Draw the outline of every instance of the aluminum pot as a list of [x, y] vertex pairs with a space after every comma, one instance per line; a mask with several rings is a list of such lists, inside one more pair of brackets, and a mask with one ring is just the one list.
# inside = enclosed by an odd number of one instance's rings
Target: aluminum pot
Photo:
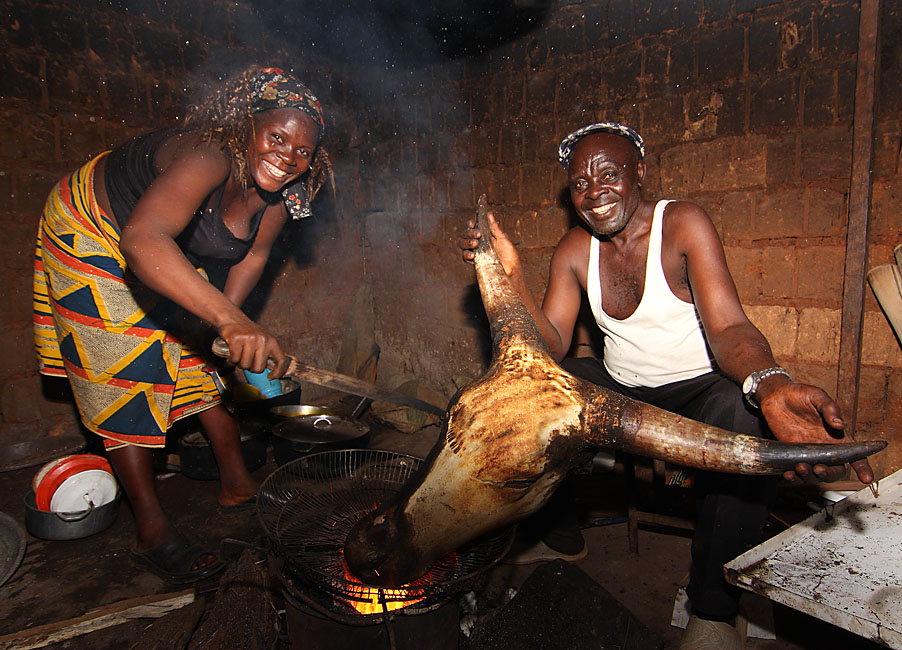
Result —
[[79, 539], [101, 532], [111, 526], [117, 515], [123, 492], [118, 492], [114, 500], [98, 507], [72, 513], [58, 513], [43, 511], [37, 508], [34, 491], [30, 489], [24, 498], [26, 530], [33, 536], [42, 539], [55, 541]]

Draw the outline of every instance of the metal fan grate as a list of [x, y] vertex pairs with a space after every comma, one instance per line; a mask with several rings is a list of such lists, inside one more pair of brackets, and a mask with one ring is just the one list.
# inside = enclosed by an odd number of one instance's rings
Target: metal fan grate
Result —
[[[346, 536], [359, 519], [396, 494], [422, 463], [419, 458], [380, 450], [339, 450], [313, 454], [284, 465], [271, 474], [262, 484], [257, 497], [257, 511], [264, 528], [277, 551], [291, 571], [340, 598], [354, 601], [361, 585], [348, 577], [342, 551]], [[447, 597], [462, 591], [474, 577], [498, 561], [508, 549], [513, 537], [513, 529], [508, 528], [473, 542], [439, 560], [427, 574], [400, 590], [378, 588], [384, 601]]]

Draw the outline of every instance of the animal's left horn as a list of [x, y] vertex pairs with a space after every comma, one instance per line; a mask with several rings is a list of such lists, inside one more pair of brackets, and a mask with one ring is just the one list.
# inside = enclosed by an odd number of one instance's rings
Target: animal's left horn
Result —
[[591, 401], [588, 411], [588, 438], [591, 443], [672, 462], [676, 464], [715, 471], [745, 474], [780, 474], [795, 467], [799, 463], [831, 465], [841, 465], [865, 458], [886, 448], [886, 441], [869, 441], [827, 444], [803, 444], [782, 442], [734, 433], [680, 416], [670, 412], [606, 391]]

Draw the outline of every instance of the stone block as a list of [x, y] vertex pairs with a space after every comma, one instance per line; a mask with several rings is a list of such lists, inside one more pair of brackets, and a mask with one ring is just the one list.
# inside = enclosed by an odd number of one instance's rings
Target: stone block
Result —
[[756, 248], [743, 248], [728, 246], [725, 250], [726, 260], [740, 299], [744, 304], [748, 301], [759, 299], [761, 294], [761, 280], [762, 272], [761, 251]]
[[[886, 409], [883, 414], [883, 418], [880, 422], [891, 423], [895, 423], [902, 422], [902, 369], [896, 367], [890, 374], [887, 382], [886, 395]], [[883, 439], [887, 439], [885, 433]]]
[[526, 129], [526, 121], [523, 119], [517, 119], [506, 122], [501, 130], [500, 137], [500, 143], [499, 162], [504, 165], [517, 165], [521, 163], [523, 159], [524, 147], [524, 136]]
[[869, 224], [869, 234], [883, 236], [902, 243], [902, 220], [899, 216], [899, 207], [902, 200], [902, 181], [899, 176], [875, 180], [872, 187], [871, 213]]
[[796, 360], [785, 360], [778, 358], [778, 362], [789, 370], [795, 380], [821, 388], [833, 398], [836, 399], [837, 369], [835, 360], [831, 363], [818, 363]]
[[854, 115], [854, 101], [856, 90], [856, 84], [857, 70], [854, 63], [845, 63], [838, 68], [837, 75], [837, 122], [842, 123], [846, 122], [851, 125]]
[[806, 207], [803, 193], [789, 189], [772, 192], [768, 192], [758, 196], [753, 217], [753, 225], [751, 235], [755, 238], [768, 238], [799, 237], [805, 233], [805, 223]]
[[602, 71], [602, 75], [605, 85], [609, 90], [611, 99], [615, 101], [622, 101], [628, 99], [633, 102], [640, 94], [639, 80], [641, 72], [641, 52], [638, 45], [629, 44], [619, 48], [607, 57]]
[[606, 4], [607, 14], [607, 28], [613, 46], [617, 46], [634, 41], [636, 37], [635, 30], [634, 3], [630, 2], [612, 2]]
[[797, 156], [798, 146], [798, 136], [793, 133], [788, 133], [769, 138], [766, 143], [766, 186], [771, 187], [779, 187], [796, 181], [799, 177]]
[[702, 20], [702, 16], [705, 10], [706, 2], [703, 0], [682, 0], [678, 3], [674, 3], [675, 20], [677, 29], [687, 29], [697, 27]]
[[580, 54], [586, 50], [586, 38], [583, 21], [575, 20], [551, 25], [545, 31], [548, 53], [549, 57], [559, 57]]
[[745, 312], [749, 319], [765, 337], [768, 341], [775, 357], [782, 358], [793, 358], [796, 354], [796, 348], [799, 331], [799, 314], [797, 310], [788, 307], [769, 305], [746, 306]]
[[697, 40], [698, 66], [698, 80], [702, 85], [717, 84], [738, 79], [743, 73], [745, 50], [745, 29], [741, 26], [729, 26], [721, 28], [710, 29]]
[[735, 10], [737, 14], [740, 14], [757, 10], [766, 7], [780, 4], [780, 0], [736, 0], [735, 5]]
[[744, 82], [724, 83], [719, 89], [719, 99], [712, 107], [713, 114], [716, 118], [715, 136], [722, 137], [738, 136], [745, 134], [748, 109], [747, 87]]
[[797, 124], [799, 110], [798, 99], [799, 95], [798, 88], [798, 72], [776, 73], [763, 77], [756, 84], [750, 84], [749, 129], [754, 132], [768, 130], [776, 127], [781, 128], [791, 127]]
[[721, 236], [725, 244], [741, 241], [749, 241], [752, 237], [752, 217], [753, 201], [752, 194], [745, 192], [731, 192], [722, 195], [720, 203], [709, 213], [720, 225]]
[[535, 209], [540, 206], [551, 204], [553, 196], [553, 170], [549, 164], [526, 164], [521, 166], [522, 177], [521, 194], [521, 202], [523, 206]]
[[839, 237], [843, 235], [847, 216], [846, 193], [837, 189], [828, 189], [812, 186], [805, 189], [805, 200], [807, 205], [806, 224], [806, 234], [811, 237]]
[[797, 266], [798, 270], [797, 287], [798, 298], [814, 300], [821, 304], [840, 308], [843, 288], [844, 248], [837, 246], [811, 246], [797, 250]]
[[[520, 188], [522, 181], [520, 165], [498, 165], [495, 172], [500, 180], [501, 198], [501, 204], [510, 207], [520, 207]], [[478, 195], [474, 195], [474, 199], [471, 205], [471, 209], [475, 202]]]
[[[558, 74], [557, 70], [546, 67], [529, 69], [526, 73], [525, 90], [525, 98], [526, 104], [530, 109], [530, 113], [535, 112], [534, 119], [538, 119], [544, 114], [553, 111], [555, 103]], [[593, 90], [589, 87], [588, 92]]]
[[813, 54], [813, 37], [811, 19], [811, 10], [806, 7], [801, 7], [795, 10], [790, 10], [779, 23], [781, 69], [800, 69], [810, 62]]
[[740, 138], [725, 138], [703, 143], [687, 143], [673, 147], [661, 153], [660, 157], [662, 188], [667, 194], [686, 195], [701, 191], [710, 192], [725, 191], [759, 184], [766, 170], [765, 139], [759, 136]]
[[857, 52], [859, 21], [859, 11], [855, 3], [831, 3], [823, 6], [814, 16], [813, 21], [816, 26], [818, 55], [821, 60], [833, 62], [853, 60], [856, 56]]
[[677, 4], [669, 0], [651, 0], [647, 2], [637, 3], [634, 10], [636, 35], [640, 37], [659, 34], [663, 32], [677, 28]]
[[[900, 159], [900, 151], [902, 151], [902, 133], [900, 129], [902, 125], [892, 124], [878, 124], [875, 127], [874, 154], [874, 162], [873, 173], [876, 178], [880, 178], [893, 175], [902, 170], [902, 159]], [[0, 156], [4, 145], [0, 144]], [[902, 46], [900, 46], [900, 54], [902, 54]]]
[[858, 385], [857, 422], [863, 424], [885, 422], [887, 403], [887, 391], [888, 373], [886, 368], [869, 366], [863, 366], [860, 371]]
[[675, 88], [669, 87], [670, 52], [672, 47], [672, 39], [666, 38], [659, 38], [647, 43], [644, 48], [644, 78], [643, 83], [650, 88], [649, 95], [673, 92]]
[[779, 23], [775, 21], [757, 20], [750, 23], [748, 27], [748, 45], [749, 49], [748, 60], [748, 71], [754, 73], [769, 74], [777, 70], [780, 64], [779, 31]]
[[548, 250], [553, 250], [561, 239], [571, 227], [570, 218], [569, 214], [565, 211], [550, 208], [546, 208], [537, 212], [534, 217], [537, 223], [538, 237], [537, 245]]
[[672, 91], [682, 92], [693, 85], [696, 78], [695, 45], [694, 41], [690, 39], [677, 39], [670, 48], [668, 54], [668, 88]]
[[801, 310], [799, 321], [799, 330], [797, 352], [800, 359], [825, 363], [835, 363], [839, 352], [839, 337], [841, 318], [841, 312], [837, 309], [806, 308]]
[[861, 364], [891, 366], [902, 369], [902, 348], [900, 342], [882, 311], [873, 311], [867, 310], [864, 314], [862, 334], [862, 347]]
[[453, 209], [471, 209], [475, 202], [476, 196], [474, 192], [473, 173], [467, 170], [457, 170], [450, 176], [449, 199], [449, 207]]
[[802, 126], [808, 128], [830, 126], [834, 124], [836, 111], [836, 70], [821, 70], [815, 69], [807, 72], [801, 82], [801, 91], [803, 95], [803, 109]]
[[797, 271], [794, 249], [786, 247], [763, 247], [761, 251], [762, 274], [760, 284], [762, 296], [773, 299], [784, 300], [793, 298], [795, 293], [794, 282]]
[[36, 30], [37, 44], [48, 53], [55, 56], [71, 56], [73, 52], [83, 51], [86, 47], [84, 17], [81, 10], [77, 7], [35, 4], [32, 9], [33, 13], [32, 18], [41, 28]]
[[828, 179], [835, 179], [848, 182], [851, 165], [852, 144], [851, 137], [851, 125], [827, 129], [818, 129], [805, 131], [801, 140], [801, 177], [805, 179], [824, 181]]
[[663, 146], [668, 139], [672, 139], [684, 130], [684, 118], [682, 102], [672, 96], [660, 96], [646, 100], [640, 104], [641, 124], [640, 129], [644, 139], [649, 142], [654, 142], [659, 146]]

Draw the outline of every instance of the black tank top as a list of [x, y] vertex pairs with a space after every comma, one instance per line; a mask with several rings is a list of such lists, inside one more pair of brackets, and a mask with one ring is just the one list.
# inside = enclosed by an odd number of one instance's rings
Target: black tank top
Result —
[[[155, 162], [156, 153], [163, 143], [184, 130], [177, 127], [168, 127], [145, 134], [132, 139], [112, 150], [107, 157], [104, 182], [112, 210], [120, 228], [124, 228], [139, 199], [157, 176], [158, 172]], [[222, 220], [220, 206], [224, 184], [209, 195], [182, 233], [176, 239], [177, 244], [192, 264], [203, 267], [209, 271], [226, 270], [244, 259], [254, 242], [261, 222], [265, 207], [252, 217], [247, 238], [235, 237]]]

